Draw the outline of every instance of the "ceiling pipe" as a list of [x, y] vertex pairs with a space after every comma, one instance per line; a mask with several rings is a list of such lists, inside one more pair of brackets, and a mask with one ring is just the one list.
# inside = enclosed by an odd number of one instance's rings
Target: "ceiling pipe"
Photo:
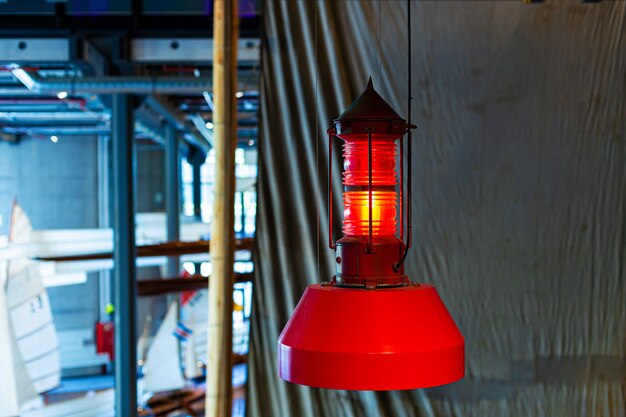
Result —
[[[212, 79], [208, 77], [142, 76], [104, 77], [86, 77], [44, 78], [33, 72], [29, 72], [15, 65], [10, 72], [31, 91], [38, 94], [56, 94], [63, 91], [73, 94], [89, 93], [94, 94], [129, 93], [140, 94], [167, 94], [180, 95], [197, 93], [198, 94], [212, 90]], [[249, 72], [239, 83], [240, 90], [244, 90], [258, 80], [253, 73]]]
[[[212, 78], [201, 77], [89, 77], [43, 78], [37, 74], [14, 65], [10, 70], [14, 77], [20, 81], [31, 93], [54, 95], [60, 92], [66, 92], [71, 95], [86, 94], [101, 94], [124, 93], [149, 94], [145, 103], [154, 110], [163, 115], [165, 119], [179, 130], [185, 132], [184, 138], [191, 143], [207, 151], [212, 147], [212, 133], [202, 124], [200, 129], [195, 122], [196, 129], [201, 133], [202, 138], [186, 126], [184, 114], [171, 106], [164, 100], [154, 95], [158, 93], [180, 94], [197, 93], [202, 93], [212, 89]], [[244, 77], [242, 86], [255, 82], [255, 75], [250, 73], [248, 77]]]
[[[27, 89], [21, 84], [16, 84], [15, 88], [6, 86], [0, 87], [0, 97], [34, 97], [39, 96], [34, 92]], [[56, 95], [51, 93], [48, 96], [53, 97]]]
[[[100, 135], [110, 135], [111, 131], [110, 127], [104, 126], [21, 126], [17, 127], [3, 127], [3, 132], [14, 134], [19, 134], [49, 136], [53, 135], [62, 136], [77, 136]], [[165, 144], [164, 136], [156, 130], [151, 128], [140, 122], [136, 121], [134, 125], [134, 132], [136, 136], [148, 137], [159, 144]]]
[[12, 74], [31, 91], [40, 94], [56, 93], [65, 91], [72, 95], [84, 93], [99, 94], [125, 93], [144, 94], [162, 93], [167, 94], [180, 94], [201, 93], [211, 88], [212, 83], [210, 78], [186, 77], [156, 77], [134, 76], [115, 77], [53, 78], [43, 78], [34, 73], [30, 73], [18, 67], [11, 70]]
[[63, 136], [77, 136], [100, 135], [110, 135], [110, 128], [105, 127], [81, 126], [62, 127], [54, 126], [46, 126], [44, 127], [38, 126], [36, 127], [5, 127], [1, 130], [4, 132], [15, 134], [37, 135], [46, 136], [54, 135]]
[[[183, 113], [168, 103], [167, 100], [157, 95], [150, 95], [145, 98], [144, 104], [156, 112], [162, 115], [166, 121], [180, 131], [186, 132], [185, 137], [186, 140], [196, 146], [208, 152], [213, 145], [212, 142], [212, 134], [209, 138], [194, 122], [194, 124], [201, 136], [199, 136], [188, 127], [185, 121], [186, 117]], [[202, 123], [202, 127], [206, 128]]]
[[2, 132], [23, 134], [30, 135], [35, 135], [48, 136], [52, 135], [75, 136], [102, 135], [107, 135], [111, 133], [111, 129], [104, 127], [100, 127], [86, 126], [82, 127], [78, 126], [72, 126], [70, 127], [6, 127], [2, 128]]
[[187, 119], [191, 121], [199, 132], [206, 140], [209, 143], [210, 147], [207, 151], [214, 146], [214, 138], [213, 131], [206, 127], [206, 123], [202, 117], [198, 115], [187, 115]]
[[[0, 111], [0, 120], [13, 125], [34, 123], [38, 125], [26, 126], [14, 126], [13, 129], [18, 129], [22, 133], [26, 130], [44, 135], [60, 134], [64, 135], [109, 134], [110, 130], [107, 126], [96, 126], [102, 123], [107, 123], [110, 119], [109, 112], [55, 111], [35, 111], [29, 110], [24, 112], [8, 111]], [[191, 126], [186, 126], [184, 122], [186, 116], [161, 100], [152, 97], [146, 103], [167, 121], [171, 123], [179, 130], [185, 132], [184, 137], [190, 143], [207, 151], [210, 149], [210, 143], [192, 130]], [[149, 136], [159, 143], [165, 143], [163, 136], [157, 129], [148, 126], [152, 125], [143, 121], [138, 121], [135, 125], [135, 131], [145, 136]], [[46, 123], [80, 124], [83, 126], [50, 126]], [[10, 126], [5, 126], [4, 130], [9, 131]], [[62, 104], [62, 101], [55, 100]]]
[[110, 114], [106, 113], [102, 113], [75, 111], [55, 112], [40, 112], [27, 111], [23, 112], [0, 112], [0, 120], [11, 123], [30, 122], [85, 122], [105, 122], [110, 120]]

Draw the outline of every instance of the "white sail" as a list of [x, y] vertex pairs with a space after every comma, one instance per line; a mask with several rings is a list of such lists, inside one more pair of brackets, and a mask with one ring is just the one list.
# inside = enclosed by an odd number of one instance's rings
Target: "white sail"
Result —
[[2, 382], [2, 387], [0, 390], [0, 417], [11, 417], [20, 415], [25, 410], [41, 406], [42, 404], [40, 397], [37, 394], [26, 369], [22, 361], [21, 356], [14, 337], [8, 311], [6, 300], [5, 288], [7, 276], [6, 271], [6, 265], [2, 265], [4, 273], [0, 273], [0, 379]]
[[[59, 385], [61, 368], [60, 361], [59, 343], [52, 317], [49, 299], [40, 274], [39, 265], [25, 256], [8, 261], [6, 284], [3, 288], [6, 294], [5, 299], [14, 339], [17, 345], [21, 360], [37, 393], [43, 393]], [[29, 219], [18, 204], [14, 202], [9, 232], [9, 244], [18, 245], [25, 245], [29, 243], [32, 229]]]
[[181, 321], [193, 331], [188, 341], [184, 345], [183, 352], [183, 356], [185, 367], [185, 376], [190, 379], [199, 377], [203, 375], [203, 371], [202, 366], [206, 364], [207, 358], [207, 333], [208, 311], [208, 290], [200, 290], [194, 292], [191, 296], [184, 297], [181, 310]]
[[160, 392], [181, 389], [185, 386], [185, 381], [181, 371], [179, 341], [174, 335], [177, 325], [177, 303], [172, 303], [148, 351], [144, 367], [143, 390], [150, 392]]
[[29, 219], [19, 205], [14, 204], [12, 213], [8, 239], [8, 244], [18, 249], [19, 256], [13, 256], [9, 260], [0, 262], [0, 417], [114, 417], [114, 399], [112, 390], [105, 391], [76, 399], [60, 402], [46, 407], [38, 394], [58, 386], [60, 381], [60, 359], [58, 338], [53, 322], [48, 296], [43, 284], [39, 263], [28, 259], [26, 248], [30, 242], [32, 229]]

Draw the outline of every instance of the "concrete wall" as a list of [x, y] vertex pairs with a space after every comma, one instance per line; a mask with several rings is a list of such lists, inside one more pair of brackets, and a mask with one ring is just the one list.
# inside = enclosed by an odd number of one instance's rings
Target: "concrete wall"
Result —
[[165, 208], [165, 154], [163, 146], [159, 148], [153, 147], [138, 147], [137, 152], [137, 187], [136, 212], [163, 212]]
[[56, 144], [44, 139], [25, 138], [18, 144], [0, 143], [0, 214], [3, 218], [0, 233], [6, 233], [12, 198], [16, 197], [29, 216], [35, 229], [74, 228], [88, 228], [97, 227], [97, 139], [93, 137], [64, 137]]
[[[89, 137], [62, 137], [58, 143], [43, 139], [25, 138], [17, 144], [0, 143], [0, 214], [3, 219], [0, 234], [6, 234], [8, 226], [12, 199], [16, 197], [30, 218], [34, 229], [85, 228], [98, 228], [97, 155], [97, 137]], [[90, 274], [88, 281], [83, 284], [48, 289], [57, 330], [64, 330], [82, 328], [92, 328], [98, 317], [98, 282], [95, 274]]]
[[[98, 189], [98, 137], [66, 137], [55, 143], [45, 139], [25, 138], [17, 144], [0, 143], [0, 233], [7, 234], [12, 199], [16, 197], [30, 218], [34, 229], [97, 228], [99, 204]], [[93, 329], [101, 314], [98, 274], [89, 274], [86, 284], [48, 288], [55, 324], [58, 331]], [[164, 190], [165, 176], [163, 148], [149, 147], [138, 147], [137, 152], [137, 175], [136, 212], [156, 212], [164, 210]], [[138, 300], [137, 327], [141, 332], [147, 315], [153, 316], [152, 332], [156, 330], [166, 310], [166, 297], [149, 297]], [[138, 279], [154, 279], [160, 276], [159, 268], [140, 268], [138, 272]], [[113, 221], [113, 207], [111, 203], [108, 218]]]

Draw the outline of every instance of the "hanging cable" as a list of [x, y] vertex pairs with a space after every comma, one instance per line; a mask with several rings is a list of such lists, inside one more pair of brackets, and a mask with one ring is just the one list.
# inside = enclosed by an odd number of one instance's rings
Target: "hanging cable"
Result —
[[411, 189], [412, 185], [411, 164], [412, 137], [411, 132], [411, 104], [412, 100], [411, 87], [412, 78], [411, 41], [411, 0], [407, 0], [407, 55], [408, 59], [407, 72], [408, 95], [407, 100], [407, 130], [408, 138], [407, 151], [408, 155], [407, 160], [407, 169], [408, 173], [407, 178], [407, 193], [408, 197], [405, 206], [407, 216], [406, 220], [407, 228], [407, 243], [406, 241], [404, 252], [399, 262], [393, 267], [396, 271], [402, 266], [406, 259], [409, 249], [412, 245], [412, 236], [411, 203]]
[[379, 28], [378, 32], [379, 36], [379, 80], [381, 93], [384, 93], [382, 74], [382, 6], [383, 0], [379, 0]]
[[[316, 242], [317, 252], [317, 277], [320, 277], [320, 201], [319, 168], [319, 149], [318, 126], [318, 48], [318, 40], [317, 19], [318, 21], [317, 12], [317, 0], [315, 0], [314, 7], [314, 38], [315, 60], [315, 110], [314, 108], [315, 116], [315, 124], [313, 129], [315, 137], [316, 167], [316, 197], [317, 195], [316, 210], [317, 238]], [[332, 217], [332, 212], [328, 214]]]

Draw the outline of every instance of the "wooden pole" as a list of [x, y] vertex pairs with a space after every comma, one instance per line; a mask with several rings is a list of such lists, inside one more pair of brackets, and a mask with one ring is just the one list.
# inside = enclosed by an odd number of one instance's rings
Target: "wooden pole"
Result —
[[213, 95], [214, 109], [213, 113], [215, 158], [215, 188], [211, 235], [211, 259], [213, 270], [210, 280], [208, 324], [208, 351], [206, 389], [206, 417], [230, 417], [232, 405], [232, 332], [233, 290], [234, 273], [233, 269], [235, 244], [234, 233], [235, 156], [237, 137], [236, 90], [237, 78], [238, 4], [238, 0], [214, 0], [213, 77]]

